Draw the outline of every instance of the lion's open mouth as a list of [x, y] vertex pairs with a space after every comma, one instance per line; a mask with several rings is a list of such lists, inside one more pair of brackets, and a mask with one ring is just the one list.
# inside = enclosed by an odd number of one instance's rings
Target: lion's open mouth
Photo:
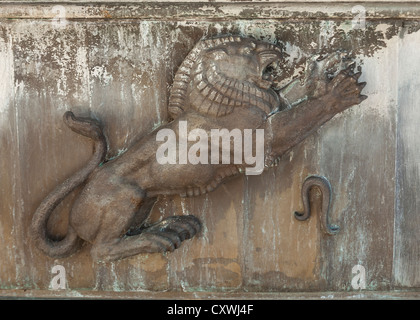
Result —
[[266, 50], [259, 53], [258, 56], [260, 67], [261, 72], [261, 76], [257, 79], [253, 79], [256, 84], [260, 87], [264, 89], [268, 89], [271, 87], [273, 79], [271, 73], [267, 70], [270, 65], [280, 60], [281, 56], [280, 52], [273, 50]]

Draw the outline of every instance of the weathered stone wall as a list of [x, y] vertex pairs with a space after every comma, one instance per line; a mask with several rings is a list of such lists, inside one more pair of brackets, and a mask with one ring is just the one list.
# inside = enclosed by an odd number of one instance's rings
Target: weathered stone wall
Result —
[[[417, 197], [420, 182], [417, 128], [420, 122], [419, 100], [420, 72], [420, 11], [415, 3], [370, 3], [365, 5], [364, 28], [355, 27], [354, 3], [278, 3], [269, 1], [250, 3], [104, 3], [100, 4], [66, 3], [36, 4], [0, 3], [0, 295], [48, 295], [77, 296], [113, 293], [123, 295], [134, 291], [137, 295], [170, 296], [171, 292], [253, 294], [264, 292], [316, 291], [352, 292], [353, 265], [362, 265], [366, 271], [366, 291], [391, 291], [395, 289], [417, 289], [420, 284], [419, 259], [420, 203]], [[98, 263], [92, 261], [87, 244], [81, 251], [66, 259], [47, 258], [29, 242], [28, 229], [32, 215], [42, 199], [58, 184], [85, 164], [92, 154], [92, 142], [70, 131], [62, 122], [62, 114], [68, 110], [96, 117], [104, 123], [110, 149], [107, 157], [112, 158], [125, 151], [135, 140], [158, 126], [166, 119], [168, 95], [175, 71], [196, 42], [202, 38], [221, 34], [249, 36], [279, 45], [286, 54], [282, 66], [278, 68], [277, 89], [303, 71], [307, 58], [315, 54], [347, 50], [364, 72], [360, 80], [368, 82], [364, 92], [369, 99], [334, 118], [283, 158], [278, 166], [258, 176], [246, 176], [226, 183], [213, 192], [196, 198], [162, 197], [155, 206], [151, 221], [175, 214], [193, 214], [203, 221], [203, 232], [172, 253], [142, 255], [116, 262]], [[328, 237], [322, 234], [316, 217], [302, 223], [294, 219], [293, 212], [301, 208], [300, 187], [308, 174], [321, 174], [330, 180], [334, 193], [331, 219], [342, 227], [338, 236]], [[55, 212], [48, 223], [50, 232], [59, 236], [65, 234], [68, 214], [78, 189]], [[53, 275], [51, 270], [54, 265], [63, 265], [66, 271], [68, 291], [47, 292]]]

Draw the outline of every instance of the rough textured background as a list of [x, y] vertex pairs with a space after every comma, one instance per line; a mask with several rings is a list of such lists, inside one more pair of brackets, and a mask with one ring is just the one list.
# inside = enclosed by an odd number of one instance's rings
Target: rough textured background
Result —
[[[59, 264], [66, 268], [68, 286], [75, 295], [90, 292], [228, 292], [351, 291], [352, 267], [358, 263], [366, 268], [367, 290], [414, 289], [420, 287], [419, 202], [417, 196], [420, 180], [417, 130], [420, 120], [419, 108], [420, 64], [417, 53], [420, 47], [419, 14], [410, 5], [369, 7], [365, 29], [352, 29], [352, 4], [336, 6], [326, 14], [320, 4], [315, 4], [309, 12], [283, 9], [274, 12], [271, 2], [247, 14], [239, 3], [229, 12], [212, 5], [190, 9], [187, 19], [182, 17], [183, 6], [167, 8], [152, 18], [143, 17], [148, 6], [134, 5], [127, 11], [123, 5], [79, 6], [65, 5], [66, 20], [54, 20], [53, 5], [4, 5], [0, 18], [0, 283], [3, 294], [21, 289], [49, 290], [52, 266]], [[278, 87], [301, 72], [307, 57], [317, 53], [345, 49], [355, 58], [363, 72], [361, 80], [368, 83], [364, 91], [368, 99], [333, 119], [281, 160], [279, 166], [258, 176], [248, 176], [226, 183], [210, 194], [191, 199], [168, 197], [158, 200], [151, 221], [175, 214], [194, 214], [203, 221], [203, 232], [173, 253], [142, 255], [112, 263], [93, 263], [90, 257], [88, 244], [78, 253], [66, 259], [51, 259], [36, 250], [27, 238], [28, 227], [33, 213], [40, 202], [56, 185], [84, 165], [92, 153], [92, 142], [69, 131], [61, 120], [66, 109], [100, 118], [105, 125], [110, 147], [108, 159], [122, 153], [139, 137], [160, 125], [167, 115], [166, 106], [174, 72], [195, 43], [203, 37], [227, 33], [248, 36], [278, 44], [287, 53], [282, 68], [276, 69]], [[301, 208], [300, 186], [308, 174], [325, 175], [330, 181], [334, 190], [332, 220], [342, 227], [338, 236], [328, 237], [321, 234], [317, 219], [301, 222], [294, 219], [292, 213]], [[49, 231], [58, 235], [65, 233], [68, 213], [77, 190], [56, 211], [49, 221]], [[165, 16], [168, 10], [173, 10], [173, 16]]]

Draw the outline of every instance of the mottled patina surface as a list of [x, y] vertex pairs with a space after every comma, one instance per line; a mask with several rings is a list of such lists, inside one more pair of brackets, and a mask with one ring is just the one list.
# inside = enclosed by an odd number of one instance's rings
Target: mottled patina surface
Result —
[[[57, 23], [55, 4], [38, 3], [2, 4], [0, 32], [0, 116], [1, 173], [0, 230], [0, 288], [12, 294], [36, 296], [38, 291], [48, 290], [52, 277], [51, 268], [58, 263], [65, 266], [70, 296], [83, 296], [83, 289], [98, 297], [103, 292], [138, 295], [140, 291], [153, 291], [153, 297], [183, 291], [189, 298], [222, 291], [240, 293], [306, 291], [352, 291], [352, 267], [359, 263], [367, 269], [367, 290], [417, 289], [420, 283], [418, 257], [418, 157], [418, 77], [419, 11], [416, 3], [365, 3], [366, 23], [363, 29], [353, 27], [352, 7], [360, 3], [291, 3], [285, 4], [258, 2], [253, 3], [159, 4], [62, 4], [66, 11], [66, 23]], [[200, 39], [229, 34], [249, 37], [279, 46], [284, 53], [281, 65], [272, 65], [273, 90], [278, 91], [290, 81], [303, 75], [308, 58], [321, 54], [326, 55], [345, 50], [364, 71], [359, 81], [368, 82], [363, 92], [370, 98], [335, 117], [277, 161], [279, 165], [258, 176], [242, 176], [222, 184], [213, 192], [194, 197], [162, 196], [155, 205], [147, 222], [153, 223], [177, 213], [196, 216], [202, 223], [201, 234], [169, 254], [143, 254], [114, 262], [99, 263], [90, 258], [91, 245], [86, 245], [76, 254], [64, 259], [48, 258], [27, 239], [33, 213], [47, 193], [86, 164], [92, 156], [92, 141], [68, 130], [62, 119], [64, 112], [71, 109], [77, 115], [101, 120], [107, 140], [107, 161], [124, 153], [138, 139], [164, 124], [168, 117], [168, 101], [175, 74], [184, 59]], [[312, 174], [324, 175], [333, 185], [334, 199], [330, 213], [332, 222], [342, 227], [335, 237], [324, 237], [317, 218], [297, 222], [292, 212], [303, 210], [300, 192], [305, 178]], [[81, 190], [77, 187], [52, 214], [47, 224], [48, 234], [59, 240], [66, 234], [70, 209]], [[319, 194], [314, 190], [310, 196], [314, 200], [313, 215], [319, 215]]]

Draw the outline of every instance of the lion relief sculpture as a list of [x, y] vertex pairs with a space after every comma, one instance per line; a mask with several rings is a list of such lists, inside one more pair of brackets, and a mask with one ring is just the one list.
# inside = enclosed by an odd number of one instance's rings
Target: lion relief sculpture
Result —
[[[171, 130], [177, 138], [181, 138], [181, 123], [190, 132], [195, 129], [199, 129], [211, 136], [212, 129], [251, 130], [254, 144], [257, 129], [263, 132], [263, 149], [264, 168], [270, 167], [281, 156], [337, 114], [365, 99], [361, 92], [366, 83], [359, 83], [360, 72], [354, 73], [354, 64], [345, 63], [339, 54], [310, 60], [304, 76], [291, 82], [278, 93], [271, 88], [273, 83], [266, 71], [268, 66], [282, 58], [282, 51], [273, 44], [237, 36], [227, 36], [199, 41], [185, 59], [176, 73], [170, 95], [168, 109], [171, 118], [165, 124], [137, 140], [125, 153], [114, 159], [105, 162], [107, 146], [100, 122], [93, 119], [77, 117], [69, 111], [64, 114], [64, 121], [72, 130], [93, 140], [95, 148], [91, 160], [80, 170], [54, 189], [41, 203], [33, 216], [30, 233], [34, 242], [46, 255], [58, 258], [67, 256], [75, 252], [86, 242], [91, 243], [91, 255], [96, 260], [111, 261], [143, 253], [174, 251], [185, 240], [191, 238], [199, 232], [201, 227], [200, 221], [192, 215], [172, 216], [152, 225], [144, 224], [159, 195], [197, 196], [215, 190], [224, 179], [241, 174], [252, 165], [235, 161], [233, 155], [228, 162], [194, 164], [175, 162], [163, 164], [158, 162], [156, 155], [162, 144], [157, 135], [163, 129]], [[56, 240], [47, 234], [47, 221], [58, 204], [77, 187], [82, 185], [82, 189], [71, 209], [67, 234], [62, 240]], [[293, 98], [294, 104], [286, 100], [285, 95]], [[177, 145], [178, 161], [182, 154]], [[195, 142], [187, 140], [187, 148]]]

